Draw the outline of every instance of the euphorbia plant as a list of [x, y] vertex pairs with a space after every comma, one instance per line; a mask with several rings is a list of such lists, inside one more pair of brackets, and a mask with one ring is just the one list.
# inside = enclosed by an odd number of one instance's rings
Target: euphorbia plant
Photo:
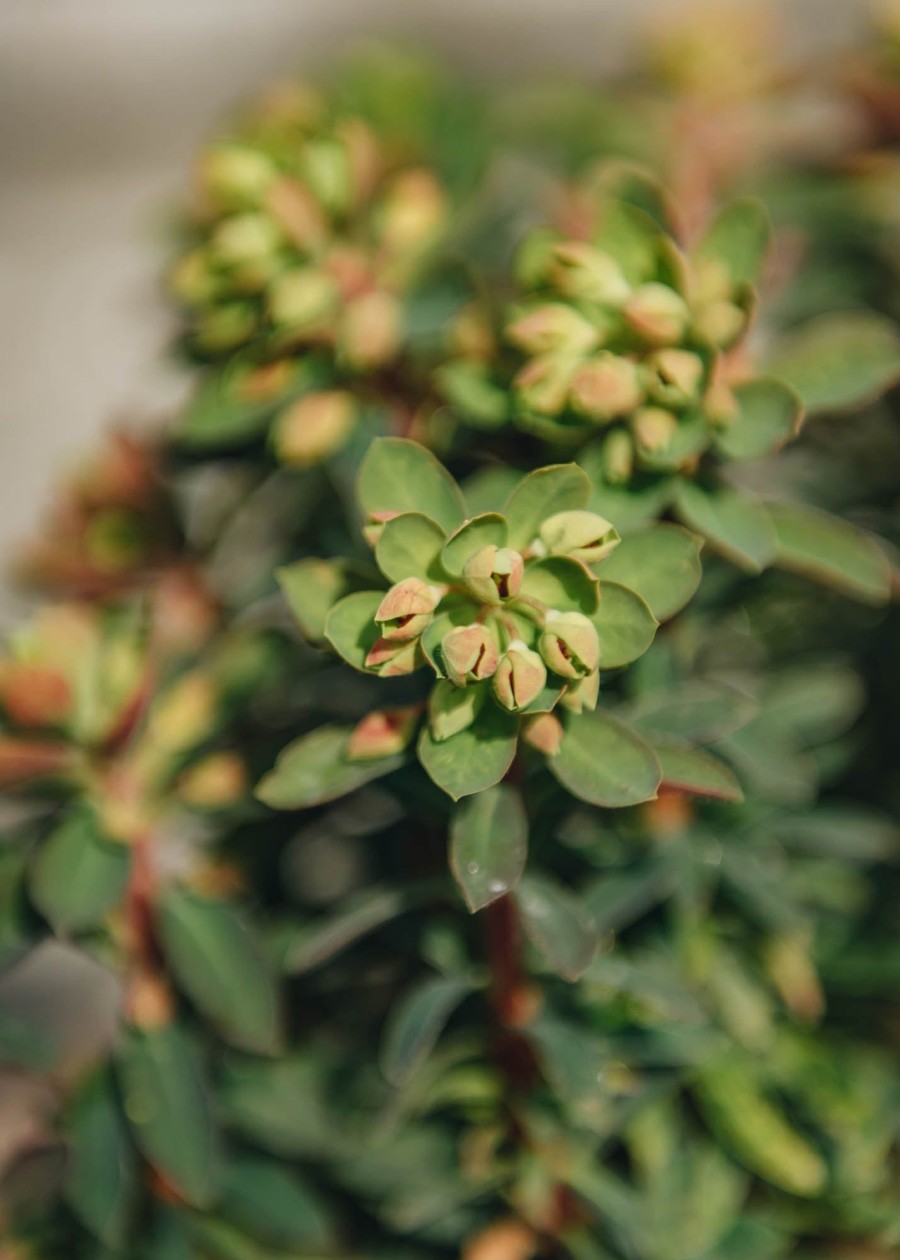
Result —
[[[836, 496], [812, 419], [847, 409], [863, 422], [900, 372], [900, 342], [888, 317], [822, 300], [823, 318], [787, 330], [791, 306], [811, 314], [791, 265], [771, 281], [770, 173], [734, 160], [704, 171], [711, 147], [660, 155], [635, 126], [615, 144], [566, 141], [581, 160], [547, 166], [532, 213], [508, 215], [528, 163], [504, 162], [483, 137], [503, 135], [508, 119], [410, 58], [382, 55], [322, 88], [292, 84], [273, 91], [203, 155], [171, 285], [185, 317], [180, 347], [198, 377], [194, 398], [152, 448], [124, 436], [70, 488], [26, 566], [29, 579], [64, 597], [11, 639], [0, 662], [0, 777], [19, 810], [0, 858], [0, 944], [13, 964], [52, 934], [99, 962], [118, 987], [119, 1029], [66, 1087], [5, 1181], [0, 1201], [17, 1256], [226, 1260], [299, 1257], [642, 1260], [802, 1256], [804, 1246], [862, 1237], [874, 1258], [898, 1239], [889, 1026], [841, 1005], [841, 976], [867, 956], [855, 946], [881, 919], [871, 870], [896, 852], [895, 824], [847, 778], [868, 759], [862, 683], [834, 650], [868, 645], [894, 582], [889, 550], [855, 522], [866, 494]], [[666, 85], [578, 106], [610, 120], [643, 96], [674, 133], [703, 76], [667, 61]], [[813, 231], [773, 195], [776, 259], [784, 230]], [[783, 448], [793, 443], [820, 477], [804, 478]], [[829, 258], [827, 231], [810, 256]]]

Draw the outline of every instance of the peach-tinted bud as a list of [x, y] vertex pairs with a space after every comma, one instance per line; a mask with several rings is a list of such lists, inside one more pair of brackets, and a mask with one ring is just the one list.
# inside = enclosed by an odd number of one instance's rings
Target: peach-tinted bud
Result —
[[142, 969], [133, 978], [130, 984], [127, 1001], [129, 1021], [136, 1027], [149, 1030], [167, 1026], [175, 1018], [175, 1002], [167, 982], [163, 977]]
[[695, 400], [698, 396], [704, 373], [704, 365], [700, 357], [690, 351], [669, 347], [660, 350], [648, 357], [643, 374], [648, 392], [655, 401], [668, 405], [681, 406]]
[[491, 681], [494, 695], [503, 707], [510, 711], [517, 711], [525, 708], [535, 700], [546, 684], [547, 675], [545, 665], [538, 653], [530, 649], [520, 640], [515, 640], [508, 646]]
[[576, 353], [584, 353], [596, 346], [598, 339], [598, 329], [571, 307], [563, 303], [548, 303], [526, 313], [507, 326], [506, 337], [513, 344], [530, 354], [542, 354], [557, 351]]
[[725, 300], [718, 300], [701, 307], [695, 314], [692, 323], [693, 329], [697, 336], [717, 347], [726, 348], [732, 345], [743, 333], [747, 324], [747, 317], [744, 311], [735, 303]]
[[552, 269], [552, 279], [555, 287], [569, 297], [581, 301], [598, 302], [616, 306], [627, 300], [631, 290], [619, 265], [614, 258], [604, 251], [583, 241], [574, 240], [560, 243], [553, 251], [555, 263]]
[[0, 704], [13, 724], [22, 727], [41, 727], [58, 725], [69, 715], [72, 702], [72, 690], [66, 678], [57, 670], [43, 666], [24, 663], [11, 663], [0, 668]]
[[402, 331], [402, 312], [400, 304], [396, 298], [385, 292], [373, 291], [354, 298], [346, 304], [341, 314], [337, 340], [338, 351], [352, 369], [361, 370], [379, 367], [394, 357], [400, 344]]
[[528, 1260], [535, 1255], [538, 1244], [537, 1236], [531, 1228], [523, 1222], [512, 1218], [507, 1220], [497, 1222], [470, 1239], [465, 1245], [462, 1254], [462, 1260]]
[[597, 563], [610, 553], [620, 541], [619, 534], [611, 523], [596, 513], [583, 510], [570, 510], [555, 514], [544, 521], [540, 528], [540, 539], [547, 551], [555, 555], [567, 555], [588, 565]]
[[340, 291], [334, 278], [323, 271], [307, 266], [287, 272], [277, 278], [270, 286], [268, 298], [269, 313], [274, 323], [285, 330], [300, 332], [316, 331], [326, 326], [338, 308], [340, 297]]
[[374, 549], [383, 531], [385, 523], [401, 514], [397, 511], [373, 512], [362, 530], [363, 536], [370, 547]]
[[214, 146], [205, 153], [199, 165], [198, 176], [202, 193], [217, 209], [232, 210], [249, 208], [259, 205], [277, 175], [277, 168], [271, 158], [257, 149], [234, 143], [222, 143]]
[[441, 588], [431, 585], [415, 576], [403, 580], [391, 587], [384, 597], [376, 611], [374, 619], [381, 629], [383, 638], [395, 642], [404, 642], [418, 638], [430, 622], [443, 594]]
[[147, 719], [146, 734], [148, 744], [155, 749], [162, 749], [170, 753], [183, 751], [199, 743], [210, 734], [216, 721], [219, 699], [218, 691], [211, 679], [199, 670], [194, 670], [180, 676], [155, 702]]
[[595, 672], [572, 682], [568, 685], [560, 700], [560, 704], [569, 711], [578, 714], [586, 710], [592, 711], [596, 708], [599, 697], [600, 678], [599, 671]]
[[568, 354], [548, 353], [532, 358], [516, 375], [513, 382], [521, 403], [526, 409], [545, 415], [557, 415], [565, 408], [573, 380], [579, 365], [579, 359]]
[[244, 761], [238, 754], [230, 751], [220, 751], [209, 755], [190, 767], [180, 778], [178, 784], [178, 794], [181, 800], [193, 807], [203, 809], [213, 809], [222, 808], [232, 804], [243, 796], [247, 789], [247, 773]]
[[628, 413], [640, 404], [643, 394], [636, 365], [628, 359], [608, 352], [601, 352], [582, 365], [575, 376], [571, 387], [571, 400], [575, 409], [592, 419], [602, 422]]
[[634, 459], [634, 449], [632, 440], [629, 434], [621, 429], [609, 434], [604, 442], [602, 452], [602, 465], [605, 478], [612, 485], [626, 483], [632, 475]]
[[260, 212], [249, 212], [227, 218], [218, 225], [211, 239], [210, 249], [216, 263], [223, 267], [235, 267], [264, 263], [277, 252], [282, 242], [282, 236], [279, 226], [267, 215]]
[[520, 553], [510, 548], [501, 548], [491, 544], [482, 548], [467, 560], [463, 568], [463, 580], [473, 595], [484, 603], [494, 605], [516, 596], [521, 588], [524, 572], [524, 563]]
[[544, 660], [553, 671], [562, 677], [573, 679], [580, 679], [593, 673], [598, 669], [600, 657], [600, 646], [596, 628], [586, 615], [575, 612], [560, 612], [552, 609], [547, 615], [539, 646]]
[[285, 408], [276, 419], [273, 430], [273, 443], [280, 462], [295, 467], [307, 467], [322, 461], [345, 444], [356, 423], [357, 413], [355, 400], [349, 392], [336, 390], [310, 392]]
[[36, 739], [19, 739], [0, 735], [0, 788], [16, 787], [42, 777], [60, 774], [70, 765], [72, 759], [69, 747], [65, 744], [48, 742]]
[[328, 234], [328, 224], [319, 204], [307, 189], [298, 181], [285, 177], [280, 177], [273, 183], [268, 192], [266, 205], [270, 214], [293, 244], [306, 253], [311, 253], [323, 244]]
[[529, 719], [524, 726], [522, 733], [524, 740], [535, 749], [550, 757], [555, 756], [559, 751], [564, 733], [564, 729], [559, 719], [552, 713], [540, 713]]
[[264, 402], [279, 395], [291, 384], [296, 370], [296, 364], [289, 359], [281, 359], [255, 367], [241, 376], [237, 374], [233, 386], [233, 391], [236, 397], [243, 401], [252, 402]]
[[415, 671], [423, 662], [418, 638], [407, 641], [392, 641], [381, 636], [366, 655], [365, 666], [384, 678], [405, 676]]
[[625, 318], [632, 331], [643, 340], [653, 345], [671, 345], [680, 340], [686, 328], [689, 317], [688, 307], [679, 294], [667, 286], [656, 282], [650, 282], [636, 289], [623, 308]]
[[344, 146], [347, 156], [353, 200], [358, 205], [370, 196], [376, 185], [383, 169], [383, 161], [379, 148], [378, 140], [368, 125], [359, 118], [351, 118], [342, 122], [337, 129], [337, 133]]
[[457, 627], [448, 632], [441, 644], [441, 661], [448, 677], [457, 687], [464, 687], [469, 681], [482, 681], [494, 674], [499, 662], [499, 648], [495, 637], [487, 627], [481, 624], [475, 624], [463, 627]]
[[391, 756], [401, 752], [407, 747], [414, 733], [421, 711], [418, 705], [388, 710], [376, 711], [363, 718], [350, 735], [347, 748], [347, 756], [352, 760], [366, 760]]
[[402, 172], [395, 177], [382, 205], [379, 216], [380, 237], [385, 248], [392, 254], [400, 254], [419, 250], [431, 243], [438, 234], [446, 221], [448, 208], [446, 195], [435, 175], [427, 169], [415, 169]]
[[712, 383], [704, 396], [703, 405], [704, 412], [714, 425], [724, 428], [731, 424], [736, 418], [739, 410], [737, 401], [731, 388], [724, 380]]
[[678, 420], [671, 412], [659, 407], [644, 407], [635, 412], [631, 424], [637, 445], [643, 450], [652, 453], [665, 450], [674, 438], [678, 427]]

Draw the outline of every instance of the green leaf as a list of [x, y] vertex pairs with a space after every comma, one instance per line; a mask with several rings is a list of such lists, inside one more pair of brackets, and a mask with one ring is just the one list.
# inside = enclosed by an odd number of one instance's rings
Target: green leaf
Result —
[[574, 464], [564, 464], [544, 467], [526, 475], [510, 495], [504, 509], [509, 529], [508, 545], [521, 551], [538, 536], [541, 524], [550, 516], [563, 511], [587, 508], [591, 495], [591, 483], [584, 471]]
[[870, 535], [841, 519], [806, 505], [791, 503], [769, 503], [769, 510], [777, 538], [776, 562], [779, 567], [807, 576], [859, 601], [877, 606], [887, 603], [891, 597], [892, 579], [890, 564], [879, 546]]
[[64, 934], [95, 926], [123, 897], [129, 874], [131, 857], [127, 847], [104, 839], [99, 832], [96, 819], [90, 810], [79, 809], [64, 820], [39, 848], [29, 876], [29, 892], [34, 903], [56, 932]]
[[598, 607], [598, 582], [586, 567], [577, 561], [565, 556], [550, 556], [527, 565], [522, 582], [521, 593], [542, 602], [549, 608], [561, 611], [577, 611], [590, 616]]
[[798, 394], [782, 382], [771, 378], [758, 378], [737, 387], [734, 393], [738, 408], [737, 415], [725, 430], [717, 436], [716, 445], [728, 457], [739, 460], [760, 458], [778, 450], [797, 435], [802, 421], [803, 405]]
[[665, 524], [648, 528], [624, 537], [612, 552], [597, 568], [602, 586], [608, 581], [618, 582], [640, 595], [658, 621], [667, 620], [687, 604], [699, 585], [702, 573], [700, 561], [701, 542], [696, 536], [677, 526]]
[[417, 443], [406, 439], [385, 437], [374, 440], [361, 464], [358, 479], [358, 497], [363, 510], [370, 516], [384, 512], [419, 512], [429, 517], [451, 533], [464, 518], [465, 508], [461, 492], [453, 479], [432, 453]]
[[586, 905], [567, 888], [544, 877], [524, 876], [514, 894], [526, 935], [554, 971], [571, 981], [577, 980], [590, 965], [597, 952], [599, 941], [595, 923]]
[[500, 512], [513, 489], [520, 479], [518, 471], [505, 465], [492, 465], [481, 468], [466, 478], [462, 485], [468, 515], [472, 517], [491, 512]]
[[502, 783], [465, 801], [454, 815], [450, 830], [450, 862], [451, 870], [469, 908], [473, 912], [483, 908], [511, 890], [522, 876], [527, 854], [528, 822], [519, 794], [514, 788]]
[[867, 311], [852, 311], [825, 315], [810, 322], [782, 341], [778, 353], [769, 365], [770, 371], [793, 387], [801, 398], [809, 414], [850, 410], [876, 400], [900, 379], [900, 338], [893, 320]]
[[632, 590], [615, 582], [602, 580], [599, 587], [600, 595], [598, 608], [591, 618], [597, 629], [600, 643], [600, 663], [602, 669], [624, 666], [640, 657], [652, 644], [658, 624], [644, 600]]
[[235, 907], [226, 901], [208, 899], [174, 887], [163, 893], [158, 906], [158, 924], [165, 958], [179, 986], [229, 1042], [253, 1053], [275, 1053], [281, 1037], [277, 990], [259, 942]]
[[387, 1023], [380, 1059], [383, 1074], [392, 1085], [400, 1086], [410, 1079], [430, 1054], [450, 1016], [463, 999], [474, 989], [470, 978], [454, 976], [434, 976], [427, 979], [405, 995], [392, 1010]]
[[758, 714], [759, 706], [755, 699], [739, 689], [724, 683], [692, 680], [641, 697], [627, 707], [627, 717], [642, 732], [702, 743], [707, 743], [723, 738], [746, 725]]
[[755, 500], [727, 487], [707, 490], [694, 483], [683, 482], [677, 492], [675, 504], [678, 515], [682, 522], [705, 537], [714, 549], [740, 567], [752, 573], [757, 573], [774, 561], [776, 544], [774, 528], [765, 507]]
[[738, 779], [727, 765], [709, 753], [686, 744], [654, 740], [652, 746], [662, 768], [662, 786], [672, 787], [698, 795], [739, 803], [744, 798]]
[[548, 761], [548, 767], [560, 783], [579, 799], [602, 807], [615, 808], [632, 805], [655, 798], [661, 775], [659, 763], [651, 748], [627, 726], [602, 712], [593, 712], [569, 719], [559, 753]]
[[380, 634], [374, 616], [384, 596], [384, 591], [359, 591], [346, 596], [333, 606], [326, 619], [325, 628], [325, 637], [339, 655], [357, 670], [367, 672], [364, 661]]
[[222, 1189], [222, 1212], [231, 1222], [257, 1238], [280, 1247], [330, 1247], [333, 1239], [332, 1228], [319, 1201], [293, 1169], [272, 1160], [250, 1155], [241, 1155], [230, 1160], [226, 1167]]
[[432, 884], [425, 883], [394, 890], [380, 888], [367, 890], [356, 897], [344, 909], [322, 921], [315, 921], [289, 943], [283, 954], [283, 969], [290, 975], [304, 974], [317, 968], [379, 927], [431, 898], [435, 891]]
[[150, 1029], [127, 1028], [118, 1052], [117, 1067], [127, 1118], [137, 1145], [149, 1163], [164, 1175], [190, 1204], [200, 1207], [208, 1206], [217, 1192], [220, 1169], [218, 1137], [212, 1115], [210, 1095], [193, 1050], [183, 1030], [174, 1024]]
[[749, 198], [733, 202], [719, 213], [705, 234], [696, 251], [698, 258], [715, 260], [724, 264], [733, 285], [740, 287], [757, 282], [768, 250], [771, 237], [771, 224], [764, 205], [761, 201]]
[[900, 849], [900, 833], [895, 822], [888, 816], [850, 802], [829, 800], [827, 806], [805, 811], [782, 811], [766, 824], [766, 829], [780, 842], [800, 850], [853, 862], [875, 862], [895, 857]]
[[276, 570], [276, 576], [285, 598], [304, 635], [315, 644], [324, 641], [327, 617], [333, 606], [340, 600], [364, 584], [363, 580], [351, 564], [342, 560], [326, 560], [308, 558]]
[[66, 1129], [70, 1155], [66, 1176], [65, 1197], [75, 1216], [96, 1237], [109, 1248], [116, 1249], [125, 1244], [130, 1214], [138, 1182], [137, 1160], [112, 1082], [106, 1073], [101, 1073], [81, 1092], [68, 1116]]
[[391, 772], [404, 763], [403, 754], [362, 761], [349, 761], [345, 755], [351, 728], [326, 726], [309, 733], [290, 744], [279, 754], [274, 767], [261, 781], [256, 790], [257, 797], [271, 808], [288, 810], [313, 807], [347, 795], [366, 783]]
[[794, 665], [774, 671], [767, 678], [760, 722], [767, 727], [775, 727], [792, 742], [812, 746], [818, 746], [845, 733], [862, 713], [866, 705], [866, 687], [859, 673], [840, 660], [831, 659]]
[[478, 714], [471, 726], [443, 741], [435, 741], [426, 725], [423, 729], [418, 742], [418, 756], [429, 777], [445, 792], [455, 800], [483, 791], [499, 782], [506, 774], [515, 756], [517, 742], [518, 722], [515, 715], [507, 713], [492, 703], [487, 703]]
[[441, 365], [435, 374], [435, 382], [441, 394], [466, 420], [472, 427], [490, 429], [502, 427], [509, 419], [510, 399], [508, 390], [497, 384], [483, 364], [461, 359]]
[[292, 368], [292, 374], [283, 389], [267, 397], [254, 397], [246, 382], [259, 365], [236, 359], [223, 369], [207, 375], [179, 418], [175, 436], [180, 443], [195, 448], [229, 448], [243, 445], [259, 437], [265, 430], [277, 410], [312, 389], [324, 383], [326, 378], [322, 368], [309, 362], [296, 361]]
[[376, 560], [381, 571], [392, 582], [398, 582], [409, 577], [416, 577], [431, 581], [440, 581], [444, 577], [440, 561], [441, 553], [446, 537], [445, 531], [429, 517], [416, 512], [409, 512], [387, 521], [376, 544], [375, 552]]
[[467, 560], [483, 547], [491, 545], [502, 547], [506, 545], [507, 537], [507, 525], [503, 516], [497, 513], [491, 512], [475, 517], [467, 521], [453, 534], [444, 547], [441, 558], [443, 566], [447, 573], [459, 578]]
[[221, 1083], [219, 1098], [226, 1124], [250, 1142], [287, 1158], [316, 1156], [323, 1150], [331, 1132], [323, 1107], [324, 1087], [320, 1065], [307, 1058], [294, 1055], [273, 1061], [244, 1059], [230, 1064]]

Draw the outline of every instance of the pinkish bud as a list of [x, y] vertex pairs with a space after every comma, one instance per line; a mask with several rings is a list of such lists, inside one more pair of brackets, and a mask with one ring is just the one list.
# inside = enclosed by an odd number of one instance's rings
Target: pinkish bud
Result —
[[247, 773], [244, 762], [238, 754], [228, 751], [220, 751], [209, 755], [186, 770], [178, 781], [177, 789], [180, 799], [190, 806], [201, 809], [219, 809], [232, 804], [246, 792], [248, 784]]
[[495, 671], [499, 662], [499, 648], [495, 637], [487, 627], [480, 623], [467, 626], [453, 628], [443, 639], [441, 645], [441, 661], [448, 678], [458, 687], [464, 687], [469, 682], [481, 681], [490, 677]]
[[692, 323], [694, 333], [701, 339], [718, 348], [727, 348], [734, 344], [745, 330], [748, 320], [747, 316], [743, 310], [733, 302], [726, 300], [718, 300], [705, 305], [696, 311]]
[[309, 393], [288, 406], [277, 417], [273, 430], [273, 443], [280, 462], [293, 467], [306, 467], [319, 463], [345, 444], [356, 423], [357, 413], [355, 400], [349, 392], [340, 390], [328, 390]]
[[510, 342], [529, 354], [542, 354], [551, 352], [584, 353], [597, 345], [598, 332], [594, 325], [569, 306], [562, 303], [549, 303], [526, 313], [507, 326], [506, 335]]
[[616, 430], [608, 435], [603, 444], [601, 461], [605, 480], [612, 485], [623, 484], [629, 480], [632, 474], [634, 461], [634, 447], [630, 435], [622, 430]]
[[595, 672], [569, 684], [560, 700], [560, 704], [569, 711], [578, 714], [585, 710], [592, 711], [596, 708], [599, 697], [600, 678], [599, 671]]
[[552, 280], [558, 290], [574, 300], [601, 303], [616, 306], [626, 302], [631, 290], [619, 264], [611, 255], [584, 241], [573, 240], [560, 243], [554, 250], [555, 264], [552, 269]]
[[550, 757], [555, 756], [559, 751], [564, 733], [564, 729], [559, 719], [552, 713], [540, 713], [529, 719], [525, 724], [522, 732], [523, 738], [530, 746]]
[[611, 523], [597, 514], [583, 510], [571, 510], [555, 514], [544, 521], [540, 528], [540, 539], [549, 554], [567, 555], [588, 565], [597, 563], [610, 553], [620, 540], [619, 534]]
[[547, 675], [545, 665], [538, 653], [530, 649], [520, 640], [514, 640], [501, 659], [492, 681], [493, 692], [500, 704], [509, 711], [518, 711], [525, 708], [535, 700], [546, 684]]
[[552, 610], [547, 614], [544, 630], [540, 638], [540, 652], [549, 667], [560, 676], [572, 679], [582, 678], [595, 672], [599, 666], [600, 646], [596, 628], [586, 615], [575, 612], [561, 612]]
[[704, 375], [704, 364], [699, 356], [689, 351], [671, 347], [660, 350], [651, 355], [646, 362], [643, 374], [649, 394], [655, 401], [672, 406], [683, 406], [697, 398]]
[[670, 345], [678, 342], [686, 329], [689, 317], [688, 307], [679, 294], [667, 286], [656, 282], [650, 282], [636, 289], [624, 307], [624, 316], [631, 330], [644, 341], [654, 345]]
[[384, 678], [405, 676], [415, 671], [423, 662], [418, 638], [408, 641], [394, 641], [381, 637], [375, 643], [365, 658], [365, 666]]
[[379, 711], [368, 714], [354, 729], [349, 738], [347, 749], [347, 757], [352, 760], [367, 760], [396, 755], [404, 750], [412, 738], [421, 711], [418, 705]]
[[328, 232], [327, 220], [319, 204], [305, 186], [298, 181], [280, 176], [269, 189], [266, 204], [270, 214], [293, 244], [305, 253], [311, 253], [322, 245], [327, 238]]
[[632, 428], [638, 447], [649, 453], [664, 451], [673, 440], [678, 428], [678, 421], [672, 413], [660, 407], [644, 407], [637, 410], [632, 419]]
[[643, 394], [636, 366], [631, 360], [606, 352], [601, 352], [582, 365], [575, 376], [571, 390], [572, 405], [576, 410], [594, 420], [607, 421], [616, 416], [627, 414], [640, 404]]
[[268, 299], [269, 313], [274, 325], [290, 333], [312, 333], [327, 328], [339, 305], [340, 293], [336, 280], [324, 271], [311, 267], [302, 267], [284, 273], [273, 282], [269, 289]]
[[482, 548], [467, 560], [463, 568], [463, 580], [473, 595], [485, 604], [496, 605], [505, 600], [515, 597], [521, 588], [524, 572], [524, 563], [519, 552], [509, 548], [501, 548], [491, 544]]
[[566, 407], [571, 386], [579, 365], [579, 357], [562, 352], [541, 354], [530, 360], [516, 375], [513, 382], [521, 404], [527, 409], [543, 415], [557, 415]]
[[15, 662], [0, 668], [0, 704], [13, 725], [26, 728], [36, 728], [59, 725], [69, 716], [73, 702], [72, 688], [63, 674], [56, 669], [34, 664]]
[[439, 233], [447, 219], [448, 208], [446, 195], [435, 175], [424, 168], [403, 171], [395, 177], [380, 210], [378, 221], [381, 242], [390, 253], [399, 254], [420, 251], [431, 243]]
[[349, 367], [355, 370], [366, 370], [381, 366], [394, 357], [400, 344], [401, 336], [402, 313], [398, 299], [382, 291], [373, 291], [351, 299], [344, 307], [340, 317], [336, 344], [338, 351]]
[[443, 593], [440, 588], [429, 584], [418, 578], [413, 577], [402, 580], [389, 589], [376, 611], [374, 619], [381, 629], [383, 638], [393, 642], [404, 642], [418, 638], [431, 621], [434, 612], [441, 600]]

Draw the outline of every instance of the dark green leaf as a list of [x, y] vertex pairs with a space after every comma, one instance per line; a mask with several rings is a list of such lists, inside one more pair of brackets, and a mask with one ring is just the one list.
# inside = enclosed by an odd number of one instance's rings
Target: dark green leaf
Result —
[[70, 1153], [65, 1193], [68, 1204], [81, 1223], [104, 1244], [113, 1249], [120, 1247], [127, 1241], [126, 1232], [138, 1180], [136, 1153], [130, 1141], [119, 1101], [110, 1078], [105, 1073], [96, 1077], [81, 1093], [68, 1116], [67, 1131]]
[[339, 655], [357, 670], [366, 672], [365, 663], [366, 657], [380, 635], [374, 616], [384, 596], [384, 591], [367, 591], [354, 592], [344, 597], [333, 606], [327, 616], [325, 624], [325, 636]]
[[675, 525], [661, 525], [645, 529], [623, 538], [610, 555], [597, 568], [602, 583], [609, 581], [617, 582], [640, 594], [658, 621], [667, 620], [686, 605], [699, 585], [702, 571], [700, 561], [701, 539]]
[[470, 727], [440, 742], [433, 738], [427, 726], [423, 728], [418, 744], [418, 755], [428, 775], [438, 786], [455, 800], [483, 791], [497, 783], [504, 777], [513, 761], [516, 752], [518, 724], [516, 717], [501, 710], [493, 702], [484, 705]]
[[176, 437], [179, 442], [197, 448], [227, 448], [242, 445], [260, 436], [277, 410], [323, 382], [325, 378], [322, 370], [307, 362], [294, 361], [291, 374], [283, 389], [266, 397], [255, 397], [248, 385], [248, 378], [258, 365], [236, 360], [223, 369], [209, 374], [179, 418]]
[[429, 1055], [453, 1011], [473, 989], [471, 979], [454, 976], [435, 976], [427, 979], [405, 995], [391, 1012], [385, 1031], [381, 1055], [381, 1065], [384, 1075], [392, 1085], [399, 1086], [409, 1080]]
[[324, 639], [326, 621], [331, 608], [340, 600], [363, 585], [363, 581], [350, 564], [341, 560], [324, 560], [308, 558], [277, 570], [276, 576], [289, 607], [305, 636], [316, 644]]
[[287, 1157], [307, 1157], [318, 1154], [327, 1143], [331, 1130], [323, 1110], [324, 1084], [320, 1068], [309, 1059], [293, 1056], [272, 1061], [246, 1060], [233, 1063], [225, 1072], [219, 1096], [226, 1124], [252, 1143]]
[[525, 933], [552, 969], [571, 981], [577, 980], [594, 959], [599, 945], [598, 933], [592, 916], [584, 902], [563, 886], [544, 877], [526, 876], [520, 882], [514, 894], [520, 913]]
[[725, 455], [736, 460], [757, 459], [778, 450], [798, 433], [802, 419], [803, 407], [799, 396], [781, 381], [769, 378], [758, 378], [737, 387], [734, 392], [738, 408], [736, 417], [718, 437], [716, 444]]
[[699, 743], [709, 743], [725, 737], [749, 723], [759, 712], [759, 704], [753, 697], [725, 683], [698, 680], [674, 685], [640, 697], [627, 707], [628, 718], [641, 732], [673, 737]]
[[285, 971], [292, 975], [303, 974], [318, 967], [371, 932], [429, 898], [435, 891], [430, 883], [396, 890], [384, 889], [370, 889], [361, 894], [335, 915], [310, 925], [289, 943], [284, 953], [283, 964]]
[[63, 934], [92, 927], [101, 921], [106, 913], [121, 901], [128, 879], [131, 860], [128, 847], [104, 839], [99, 832], [96, 818], [90, 810], [79, 809], [64, 820], [39, 848], [30, 872], [29, 889], [33, 902], [56, 931]]
[[860, 601], [878, 606], [888, 602], [891, 594], [891, 568], [882, 550], [871, 536], [839, 518], [808, 506], [792, 503], [770, 503], [769, 510], [776, 534], [776, 562], [779, 567], [803, 574]]
[[256, 790], [258, 798], [273, 809], [300, 809], [322, 804], [349, 794], [364, 784], [391, 772], [404, 763], [403, 754], [362, 761], [351, 761], [346, 758], [347, 743], [351, 732], [349, 728], [322, 727], [295, 741], [280, 753], [274, 768], [261, 781]]
[[757, 574], [775, 559], [776, 541], [774, 528], [765, 507], [757, 501], [725, 486], [710, 491], [692, 482], [682, 482], [674, 502], [681, 522], [705, 537], [712, 547], [741, 568]]
[[470, 910], [477, 911], [503, 895], [515, 886], [523, 871], [527, 854], [528, 822], [520, 797], [514, 788], [501, 783], [465, 801], [454, 814], [450, 832], [450, 864], [453, 874]]
[[249, 1232], [255, 1237], [278, 1246], [306, 1248], [329, 1248], [332, 1241], [332, 1229], [319, 1201], [294, 1170], [268, 1159], [245, 1155], [229, 1160], [223, 1178], [222, 1211], [232, 1223]]
[[598, 631], [600, 646], [600, 663], [602, 669], [615, 668], [626, 665], [640, 657], [652, 644], [658, 624], [653, 614], [642, 598], [632, 590], [613, 581], [602, 580], [600, 584], [600, 596], [597, 611], [590, 617]]
[[724, 263], [733, 286], [740, 287], [757, 282], [766, 256], [771, 236], [771, 225], [764, 204], [760, 201], [748, 198], [733, 202], [720, 212], [706, 232], [696, 251], [698, 258]]
[[662, 786], [672, 787], [698, 795], [736, 802], [742, 801], [743, 795], [739, 782], [727, 765], [709, 753], [686, 744], [663, 742], [657, 739], [652, 742], [653, 749], [659, 760], [662, 770]]
[[900, 378], [900, 339], [893, 321], [868, 311], [852, 311], [825, 315], [804, 326], [780, 343], [777, 354], [769, 366], [772, 374], [784, 380], [798, 392], [809, 414], [848, 410], [875, 400]]
[[569, 720], [559, 753], [548, 761], [548, 766], [560, 783], [579, 799], [607, 808], [624, 807], [654, 798], [660, 781], [659, 763], [652, 749], [627, 726], [601, 712], [583, 714]]

